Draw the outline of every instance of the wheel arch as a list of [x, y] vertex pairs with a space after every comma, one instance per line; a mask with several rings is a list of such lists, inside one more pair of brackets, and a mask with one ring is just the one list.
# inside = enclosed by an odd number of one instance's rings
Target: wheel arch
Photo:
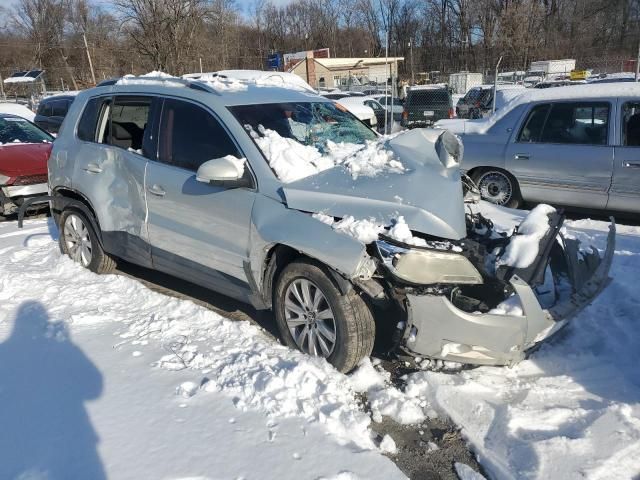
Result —
[[84, 195], [77, 191], [68, 187], [58, 187], [53, 192], [54, 199], [52, 207], [52, 211], [57, 225], [61, 212], [65, 209], [70, 209], [79, 211], [85, 215], [89, 221], [102, 247], [104, 247], [100, 225], [94, 208], [89, 200]]
[[273, 303], [273, 296], [274, 286], [281, 273], [285, 267], [295, 261], [304, 259], [315, 263], [328, 273], [329, 278], [337, 289], [343, 294], [348, 293], [354, 286], [350, 281], [330, 266], [323, 262], [309, 255], [304, 252], [282, 243], [278, 243], [269, 248], [263, 262], [262, 269], [261, 295], [266, 308], [271, 308]]

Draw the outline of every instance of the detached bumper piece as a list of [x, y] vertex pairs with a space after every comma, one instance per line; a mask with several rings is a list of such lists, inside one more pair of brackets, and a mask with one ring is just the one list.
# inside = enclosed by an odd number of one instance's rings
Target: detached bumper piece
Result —
[[[524, 359], [532, 348], [558, 331], [574, 316], [593, 301], [610, 282], [609, 273], [615, 249], [615, 221], [611, 219], [606, 249], [602, 258], [594, 247], [588, 252], [580, 250], [578, 240], [566, 238], [560, 233], [561, 219], [551, 215], [549, 229], [539, 246], [539, 255], [535, 262], [525, 270], [498, 268], [496, 275], [509, 283], [518, 299], [522, 310], [522, 315], [466, 312], [456, 307], [445, 295], [407, 294], [408, 327], [405, 332], [401, 348], [408, 354], [461, 363], [480, 365], [513, 365]], [[545, 303], [544, 294], [538, 293], [543, 285], [548, 265], [553, 275], [553, 304], [544, 309], [540, 302]]]

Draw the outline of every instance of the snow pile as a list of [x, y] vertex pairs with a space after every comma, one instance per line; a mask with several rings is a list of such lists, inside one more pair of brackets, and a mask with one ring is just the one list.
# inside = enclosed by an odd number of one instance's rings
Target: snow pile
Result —
[[541, 203], [532, 210], [518, 228], [517, 235], [512, 237], [504, 253], [496, 262], [496, 266], [507, 266], [517, 268], [527, 268], [533, 263], [538, 255], [539, 243], [549, 229], [549, 215], [555, 212], [555, 208]]
[[484, 476], [477, 472], [467, 465], [459, 462], [455, 462], [454, 467], [457, 474], [460, 480], [485, 480]]
[[392, 226], [387, 229], [373, 219], [356, 219], [352, 216], [348, 215], [336, 222], [333, 217], [320, 213], [314, 213], [312, 217], [332, 227], [339, 232], [349, 235], [363, 243], [367, 244], [377, 240], [380, 234], [384, 234], [396, 240], [410, 245], [421, 246], [427, 246], [428, 244], [423, 238], [413, 236], [410, 229], [403, 216], [400, 216], [392, 221]]
[[499, 304], [488, 312], [490, 314], [508, 315], [517, 316], [523, 316], [524, 314], [522, 306], [520, 301], [518, 295], [513, 295]]
[[372, 220], [357, 220], [352, 216], [346, 216], [341, 220], [332, 224], [332, 226], [335, 230], [353, 237], [365, 244], [367, 244], [377, 240], [380, 233], [384, 232], [384, 227], [376, 223]]
[[389, 417], [403, 425], [420, 423], [426, 419], [424, 409], [427, 405], [424, 400], [408, 394], [397, 389], [390, 383], [390, 374], [383, 370], [376, 369], [369, 358], [365, 358], [351, 375], [350, 380], [353, 389], [358, 392], [366, 393], [370, 407], [373, 420], [381, 423], [383, 415]]
[[218, 77], [214, 77], [209, 79], [205, 79], [204, 82], [215, 90], [219, 92], [234, 92], [245, 91], [248, 89], [247, 85], [237, 80], [231, 79], [227, 79]]
[[335, 164], [332, 158], [323, 156], [315, 147], [303, 145], [293, 139], [280, 136], [275, 130], [260, 128], [260, 135], [251, 130], [252, 136], [279, 179], [285, 183], [289, 183], [318, 173], [333, 167]]
[[403, 216], [399, 216], [395, 223], [389, 230], [387, 234], [390, 237], [401, 242], [411, 245], [420, 246], [427, 246], [427, 241], [419, 237], [414, 237], [410, 229]]
[[387, 434], [385, 434], [380, 444], [380, 449], [383, 453], [387, 453], [392, 455], [397, 453], [397, 447], [395, 442], [391, 436]]
[[115, 85], [151, 85], [160, 86], [179, 87], [183, 87], [186, 85], [180, 79], [169, 74], [159, 71], [154, 71], [138, 76], [130, 74], [124, 76], [117, 81]]
[[[438, 410], [448, 415], [462, 430], [487, 472], [495, 479], [573, 479], [636, 478], [640, 472], [640, 375], [637, 367], [640, 362], [640, 331], [637, 274], [640, 269], [640, 227], [618, 226], [618, 236], [611, 276], [613, 280], [593, 304], [569, 322], [562, 336], [540, 347], [530, 358], [511, 368], [480, 367], [455, 374], [424, 372], [409, 375], [406, 392], [426, 398]], [[604, 251], [609, 225], [599, 220], [566, 221], [566, 228], [584, 243], [592, 244]], [[498, 208], [482, 202], [481, 211], [501, 229], [510, 230], [521, 220], [522, 212]]]
[[286, 184], [311, 176], [339, 165], [343, 165], [355, 180], [360, 176], [375, 176], [382, 173], [404, 173], [403, 164], [395, 158], [393, 152], [385, 148], [384, 141], [367, 142], [365, 146], [356, 144], [327, 142], [327, 154], [322, 154], [316, 147], [304, 145], [291, 138], [283, 137], [276, 131], [259, 126], [258, 132], [251, 130], [250, 134], [265, 156], [269, 164], [279, 179]]

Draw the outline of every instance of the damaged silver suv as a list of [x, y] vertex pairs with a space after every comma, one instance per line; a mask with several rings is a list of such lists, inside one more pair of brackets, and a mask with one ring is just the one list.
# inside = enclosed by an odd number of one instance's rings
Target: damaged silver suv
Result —
[[[415, 130], [392, 137], [380, 137], [339, 105], [308, 92], [272, 86], [202, 78], [196, 81], [167, 78], [125, 77], [81, 93], [71, 106], [49, 160], [49, 201], [58, 225], [62, 252], [97, 274], [113, 271], [118, 258], [167, 273], [249, 303], [257, 309], [272, 309], [284, 344], [325, 358], [341, 371], [349, 371], [371, 353], [376, 335], [396, 354], [479, 364], [509, 365], [524, 358], [528, 349], [557, 330], [566, 320], [592, 301], [607, 284], [615, 234], [612, 226], [608, 246], [601, 259], [596, 249], [581, 251], [576, 241], [561, 235], [562, 216], [552, 209], [538, 209], [511, 235], [499, 234], [473, 205], [473, 185], [461, 179], [459, 167], [463, 149], [458, 139], [446, 131]], [[517, 300], [522, 308], [518, 314], [504, 314], [499, 305]]]

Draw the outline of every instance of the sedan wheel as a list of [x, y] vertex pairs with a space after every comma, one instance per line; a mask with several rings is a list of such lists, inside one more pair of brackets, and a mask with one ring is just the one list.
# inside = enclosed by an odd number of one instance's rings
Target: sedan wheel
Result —
[[520, 196], [517, 184], [513, 178], [505, 172], [494, 170], [483, 172], [477, 179], [476, 182], [480, 191], [482, 199], [486, 200], [497, 205], [516, 208], [520, 205]]
[[328, 357], [334, 350], [336, 339], [336, 326], [333, 312], [324, 294], [313, 282], [303, 278], [299, 278], [290, 283], [286, 291], [284, 307], [285, 319], [290, 333], [299, 349], [308, 354]]
[[65, 220], [63, 234], [68, 254], [74, 261], [79, 263], [86, 267], [91, 263], [93, 248], [88, 228], [80, 217], [74, 214], [70, 214]]

